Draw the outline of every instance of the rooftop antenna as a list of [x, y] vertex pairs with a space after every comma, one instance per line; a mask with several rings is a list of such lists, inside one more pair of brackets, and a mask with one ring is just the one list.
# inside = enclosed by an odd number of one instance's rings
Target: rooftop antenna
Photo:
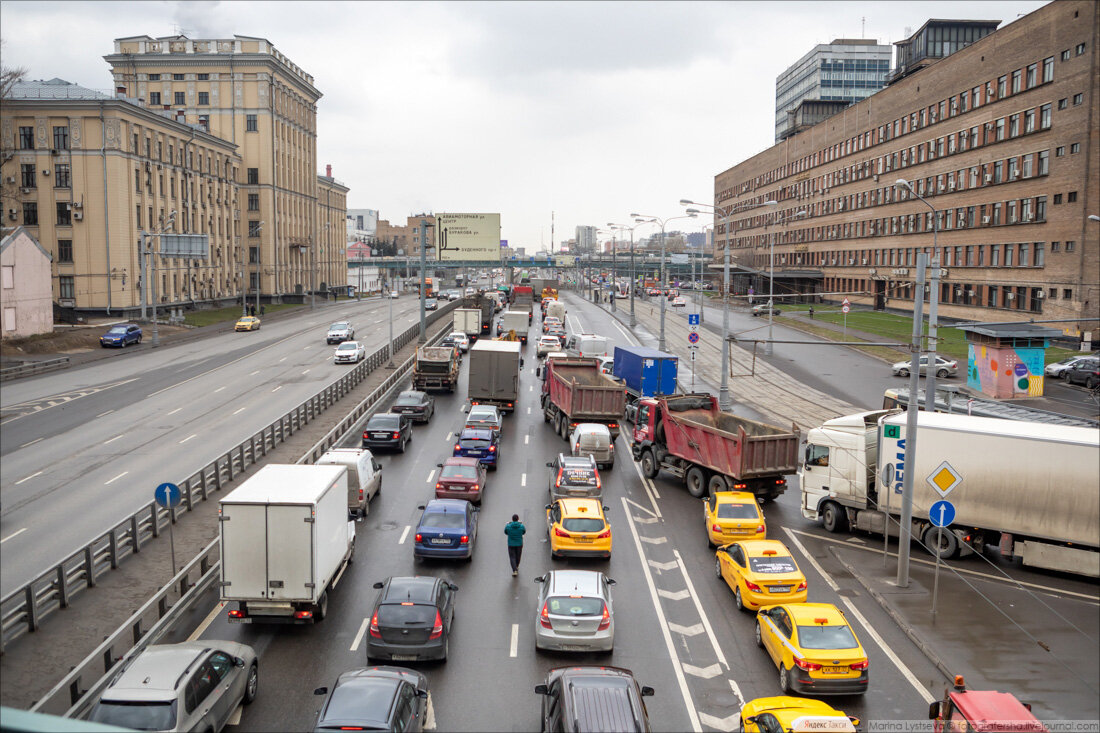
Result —
[[865, 39], [865, 23], [866, 19], [865, 17], [861, 17], [861, 39]]

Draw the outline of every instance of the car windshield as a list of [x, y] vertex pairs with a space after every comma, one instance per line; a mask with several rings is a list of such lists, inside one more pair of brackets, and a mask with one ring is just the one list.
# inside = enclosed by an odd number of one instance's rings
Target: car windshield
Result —
[[576, 517], [574, 518], [565, 518], [562, 523], [563, 528], [567, 531], [572, 532], [596, 532], [601, 531], [604, 527], [604, 521], [598, 518]]
[[359, 679], [350, 684], [337, 685], [332, 692], [319, 725], [324, 725], [327, 720], [332, 720], [335, 724], [351, 720], [358, 721], [368, 720], [383, 722], [387, 719], [397, 687], [397, 681], [388, 679], [366, 680]]
[[477, 479], [478, 475], [476, 466], [454, 465], [448, 465], [443, 468], [440, 475], [441, 478], [452, 478]]
[[160, 731], [173, 729], [176, 724], [176, 701], [143, 701], [137, 702], [101, 700], [92, 711], [89, 720], [126, 729]]
[[413, 406], [420, 405], [422, 402], [421, 398], [417, 395], [400, 395], [397, 399], [394, 404], [401, 406]]
[[399, 627], [414, 625], [423, 625], [433, 623], [436, 615], [436, 609], [433, 604], [415, 603], [406, 606], [399, 602], [389, 602], [380, 606], [378, 610], [378, 624], [382, 626]]
[[391, 430], [399, 428], [401, 419], [397, 416], [385, 415], [376, 415], [370, 419], [367, 425], [367, 429], [384, 429]]
[[793, 573], [798, 571], [791, 557], [778, 557], [766, 556], [764, 557], [750, 557], [749, 562], [750, 568], [753, 572], [765, 574], [770, 574]]
[[337, 350], [348, 351], [358, 350], [358, 344], [354, 342], [344, 342], [337, 347]]
[[814, 624], [798, 627], [799, 645], [804, 649], [849, 649], [858, 647], [858, 643], [849, 627], [845, 625], [835, 625], [831, 626]]
[[426, 512], [420, 522], [420, 526], [425, 528], [448, 529], [464, 529], [466, 525], [466, 520], [464, 514], [455, 512]]
[[581, 486], [588, 487], [597, 485], [597, 479], [596, 472], [590, 468], [563, 468], [560, 479], [559, 485], [564, 486]]
[[110, 334], [114, 334], [119, 335], [124, 334], [128, 331], [125, 326], [116, 326], [111, 328], [108, 332]]
[[347, 330], [349, 323], [339, 322], [331, 325], [329, 330]]
[[602, 599], [591, 597], [576, 597], [563, 596], [559, 597], [552, 597], [547, 600], [548, 612], [556, 615], [579, 616], [593, 616], [602, 614], [604, 605]]
[[758, 509], [754, 503], [729, 503], [727, 504], [719, 504], [717, 508], [717, 517], [721, 519], [759, 519]]

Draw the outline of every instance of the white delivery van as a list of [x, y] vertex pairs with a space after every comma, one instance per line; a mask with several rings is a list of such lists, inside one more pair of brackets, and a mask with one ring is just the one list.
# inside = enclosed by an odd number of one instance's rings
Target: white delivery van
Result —
[[331, 448], [316, 461], [315, 465], [338, 465], [347, 467], [347, 499], [349, 516], [363, 517], [369, 513], [369, 501], [381, 490], [382, 468], [369, 450], [364, 448]]
[[566, 349], [575, 352], [578, 356], [587, 357], [612, 356], [612, 347], [608, 338], [593, 334], [574, 334], [569, 336], [566, 345]]

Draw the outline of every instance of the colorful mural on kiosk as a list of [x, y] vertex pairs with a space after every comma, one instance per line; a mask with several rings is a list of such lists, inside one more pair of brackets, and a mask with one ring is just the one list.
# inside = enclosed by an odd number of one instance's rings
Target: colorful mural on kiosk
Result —
[[995, 398], [1005, 399], [1043, 396], [1044, 391], [1044, 369], [1045, 363], [1044, 348], [1040, 346], [1032, 347], [994, 346], [970, 343], [968, 349], [968, 373], [967, 386]]

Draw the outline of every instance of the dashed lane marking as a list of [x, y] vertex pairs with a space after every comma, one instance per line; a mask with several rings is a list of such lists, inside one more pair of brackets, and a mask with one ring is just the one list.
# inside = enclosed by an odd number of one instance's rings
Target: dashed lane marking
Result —
[[260, 370], [253, 370], [249, 375], [249, 376], [253, 376], [259, 374], [260, 372]]
[[684, 626], [669, 622], [668, 625], [669, 629], [684, 636], [691, 637], [704, 633], [704, 627], [702, 623], [698, 623], [688, 626]]
[[105, 485], [108, 485], [121, 478], [129, 473], [129, 471], [125, 471], [113, 478], [105, 482]]
[[433, 469], [428, 475], [426, 483], [432, 483], [434, 478], [435, 472]]
[[693, 601], [704, 628], [715, 652], [716, 657], [722, 665], [728, 669], [729, 666], [727, 662], [705, 611], [695, 589], [679, 551], [674, 549], [674, 554], [684, 577], [687, 588]]
[[0, 540], [0, 544], [1, 544], [21, 534], [28, 530], [25, 527], [18, 530], [7, 537]]
[[634, 516], [633, 518], [635, 522], [642, 524], [652, 524], [661, 521], [654, 517], [645, 518]]
[[308, 374], [310, 371], [310, 369], [306, 369], [300, 374], [304, 375]]
[[15, 485], [19, 485], [43, 473], [44, 472], [40, 470], [16, 482], [15, 481]]
[[106, 445], [119, 439], [125, 436], [123, 435], [125, 434], [120, 434], [116, 436], [103, 442], [103, 445]]
[[699, 715], [700, 722], [708, 727], [719, 731], [730, 732], [738, 729], [740, 724], [740, 712], [735, 712], [728, 716], [721, 718], [700, 712]]
[[184, 439], [179, 441], [180, 445], [187, 442], [195, 437], [197, 437], [197, 434], [193, 434]]
[[669, 600], [682, 600], [689, 597], [690, 595], [689, 591], [685, 589], [678, 591], [667, 591], [662, 589], [658, 589], [657, 592], [660, 596]]
[[246, 409], [245, 407], [242, 407], [232, 413], [232, 415], [234, 415], [238, 414]]
[[509, 657], [516, 658], [518, 654], [518, 642], [519, 624], [512, 624], [511, 629]]
[[523, 473], [522, 475], [521, 473], [521, 486], [526, 486], [527, 477], [527, 473]]
[[174, 414], [179, 411], [182, 410], [182, 407], [178, 407], [165, 414], [168, 416]]
[[105, 416], [115, 411], [112, 409], [101, 413], [96, 416], [97, 418]]
[[201, 638], [202, 635], [219, 614], [226, 604], [225, 602], [218, 602], [205, 619], [198, 626], [187, 639], [188, 642], [193, 642]]
[[524, 438], [524, 443], [525, 445], [529, 444], [529, 441], [530, 435], [525, 435]]
[[738, 698], [738, 707], [743, 707], [745, 703], [745, 700], [735, 680], [731, 678], [728, 681], [734, 694]]
[[218, 393], [218, 392], [222, 391], [227, 388], [227, 386], [223, 386], [214, 390], [214, 393]]
[[[636, 462], [632, 462], [636, 472], [650, 500], [652, 511], [644, 510], [658, 518], [663, 517], [654, 494], [650, 487], [650, 483], [643, 475], [640, 468], [640, 464]], [[641, 508], [638, 504], [631, 502], [633, 504]]]
[[39, 437], [41, 438], [38, 438], [23, 444], [18, 447], [23, 448], [24, 448], [29, 446], [42, 440], [43, 440], [43, 437]]
[[271, 392], [275, 392], [281, 389], [282, 387], [282, 385], [280, 385], [271, 390]]
[[28, 415], [36, 414], [45, 410], [85, 397], [136, 381], [139, 378], [133, 378], [96, 387], [89, 387], [8, 406], [0, 409], [0, 417], [4, 417], [0, 424], [7, 424]]
[[366, 617], [363, 620], [350, 648], [350, 652], [356, 652], [359, 648], [367, 630], [370, 619]]
[[404, 529], [397, 544], [403, 544], [409, 533], [411, 529], [411, 525], [407, 525]]

